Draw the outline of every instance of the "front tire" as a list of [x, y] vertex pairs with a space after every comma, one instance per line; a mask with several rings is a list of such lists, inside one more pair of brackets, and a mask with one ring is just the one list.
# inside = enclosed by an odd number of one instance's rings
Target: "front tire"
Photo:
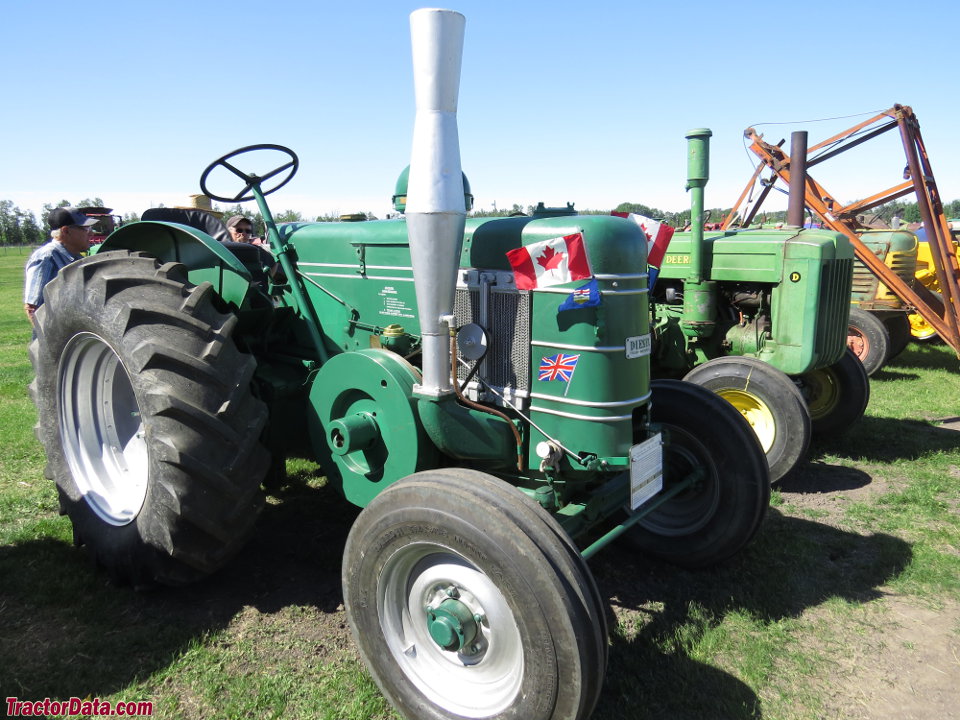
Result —
[[38, 411], [37, 435], [47, 454], [46, 475], [56, 482], [62, 512], [72, 519], [74, 536], [115, 579], [139, 585], [187, 583], [220, 568], [242, 546], [263, 504], [259, 486], [270, 459], [258, 440], [266, 420], [266, 407], [250, 393], [254, 358], [238, 351], [230, 336], [237, 318], [217, 310], [211, 285], [189, 285], [183, 265], [160, 263], [146, 254], [117, 251], [97, 254], [66, 267], [45, 289], [46, 301], [37, 314], [37, 339], [31, 343], [30, 354], [36, 377], [29, 390]]
[[344, 600], [354, 639], [377, 684], [397, 709], [411, 720], [477, 718], [540, 720], [581, 720], [590, 716], [600, 692], [607, 661], [607, 633], [601, 600], [584, 560], [555, 520], [522, 492], [484, 473], [459, 468], [416, 473], [384, 489], [361, 513], [350, 532], [344, 553], [343, 574]]
[[883, 322], [873, 314], [856, 307], [851, 307], [848, 326], [847, 346], [861, 362], [868, 376], [871, 376], [883, 367], [890, 353], [890, 338]]
[[725, 400], [698, 385], [677, 380], [657, 380], [652, 382], [651, 421], [660, 427], [664, 435], [663, 459], [664, 491], [687, 479], [694, 479], [692, 485], [650, 513], [623, 536], [639, 551], [684, 567], [701, 568], [716, 564], [734, 555], [750, 541], [763, 520], [770, 497], [770, 480], [765, 456], [752, 430], [739, 413]]
[[842, 432], [862, 417], [869, 401], [870, 389], [869, 379], [863, 366], [849, 347], [838, 362], [828, 367], [811, 371], [796, 377], [797, 384], [806, 401], [810, 412], [813, 434], [821, 436]]
[[755, 433], [766, 455], [771, 481], [775, 483], [787, 476], [806, 456], [811, 436], [810, 419], [804, 399], [788, 376], [772, 366], [755, 358], [743, 356], [728, 356], [711, 360], [693, 369], [683, 379], [706, 388], [726, 400], [743, 416]]

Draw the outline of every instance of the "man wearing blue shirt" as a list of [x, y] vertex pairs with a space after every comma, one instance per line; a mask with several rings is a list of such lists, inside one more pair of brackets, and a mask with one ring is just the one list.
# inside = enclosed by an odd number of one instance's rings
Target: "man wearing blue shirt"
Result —
[[24, 309], [32, 325], [36, 311], [43, 303], [43, 290], [47, 283], [65, 266], [81, 258], [81, 254], [90, 248], [90, 228], [98, 221], [79, 212], [76, 208], [64, 207], [52, 210], [47, 218], [51, 231], [51, 240], [34, 251], [29, 258], [25, 267]]

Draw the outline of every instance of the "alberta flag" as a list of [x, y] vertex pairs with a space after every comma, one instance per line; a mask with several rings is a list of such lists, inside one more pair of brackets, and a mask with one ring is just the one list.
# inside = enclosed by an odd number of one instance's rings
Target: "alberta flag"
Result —
[[551, 356], [542, 358], [539, 368], [538, 380], [543, 381], [553, 381], [570, 382], [580, 355], [568, 355], [563, 353], [559, 353]]
[[637, 224], [645, 234], [648, 243], [647, 262], [651, 266], [649, 282], [649, 288], [653, 287], [667, 249], [674, 232], [674, 228], [668, 225], [637, 214], [614, 211], [612, 215], [625, 218], [631, 220]]
[[564, 301], [558, 308], [558, 312], [579, 308], [600, 306], [601, 298], [597, 280], [593, 279], [586, 284], [574, 290]]
[[593, 277], [581, 232], [566, 236], [554, 238], [511, 250], [506, 253], [514, 272], [517, 289], [530, 290]]

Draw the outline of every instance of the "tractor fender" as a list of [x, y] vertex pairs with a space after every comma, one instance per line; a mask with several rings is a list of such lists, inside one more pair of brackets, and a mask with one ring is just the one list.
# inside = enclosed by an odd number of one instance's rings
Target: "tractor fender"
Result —
[[98, 253], [116, 250], [143, 251], [164, 262], [177, 262], [186, 266], [190, 282], [197, 285], [209, 281], [223, 300], [237, 308], [241, 307], [251, 285], [252, 275], [235, 256], [219, 242], [203, 231], [180, 223], [157, 221], [141, 221], [127, 224], [114, 232], [94, 250]]

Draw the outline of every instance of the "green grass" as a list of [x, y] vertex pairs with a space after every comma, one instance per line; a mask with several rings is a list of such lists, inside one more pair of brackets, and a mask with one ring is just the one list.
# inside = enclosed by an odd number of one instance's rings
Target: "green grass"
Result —
[[[842, 700], [855, 697], [862, 668], [850, 658], [909, 657], [922, 647], [909, 638], [883, 645], [896, 617], [891, 602], [945, 612], [947, 633], [960, 635], [960, 432], [940, 427], [940, 421], [960, 415], [958, 361], [945, 346], [912, 346], [894, 364], [874, 377], [868, 415], [842, 438], [814, 445], [809, 464], [774, 492], [766, 521], [751, 546], [722, 567], [693, 573], [643, 559], [617, 546], [604, 550], [590, 563], [602, 593], [611, 603], [610, 665], [595, 720], [650, 718], [759, 718], [785, 720], [843, 717]], [[191, 587], [143, 593], [112, 585], [72, 543], [71, 523], [58, 515], [55, 489], [43, 476], [44, 460], [32, 431], [35, 415], [26, 390], [32, 374], [25, 349], [31, 332], [20, 308], [24, 255], [0, 254], [0, 643], [0, 694], [28, 699], [83, 697], [153, 701], [158, 718], [323, 718], [349, 720], [396, 718], [362, 667], [346, 626], [340, 587], [340, 560], [346, 533], [356, 512], [326, 487], [315, 465], [301, 461], [288, 464], [288, 483], [272, 492], [251, 544], [218, 575]]]

